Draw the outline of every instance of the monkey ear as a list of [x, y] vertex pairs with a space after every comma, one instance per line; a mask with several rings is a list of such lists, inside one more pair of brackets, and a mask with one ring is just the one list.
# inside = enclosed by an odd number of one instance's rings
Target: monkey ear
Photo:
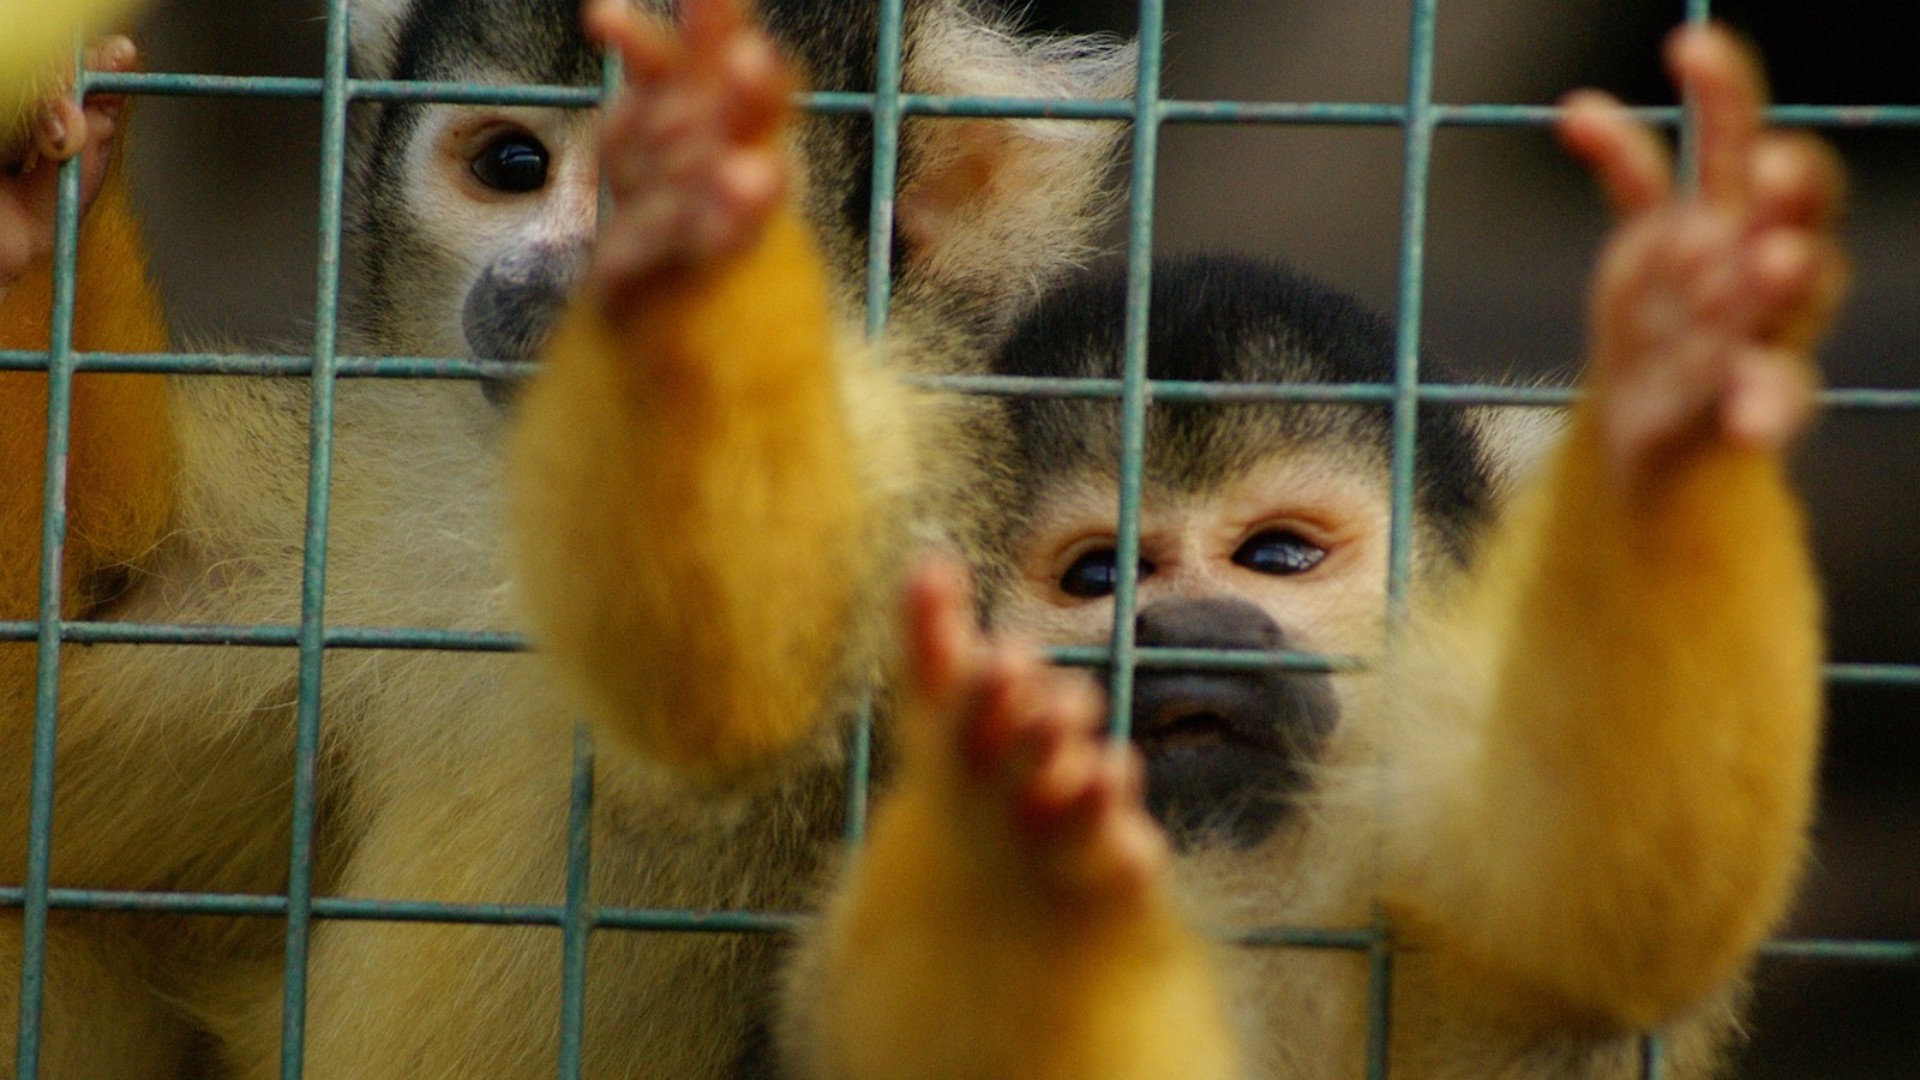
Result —
[[1566, 410], [1554, 407], [1518, 406], [1484, 406], [1468, 409], [1468, 421], [1476, 436], [1483, 463], [1493, 487], [1496, 505], [1502, 503], [1538, 470], [1565, 430], [1567, 418]]
[[[1118, 122], [913, 118], [903, 127], [901, 176], [896, 208], [896, 235], [901, 248], [903, 285], [976, 308], [995, 321], [1007, 320], [1019, 310], [1016, 301], [1033, 296], [1090, 255], [1096, 233], [1118, 205], [1111, 183], [1116, 149], [1127, 128]], [[956, 95], [1035, 98], [1125, 98], [1132, 94], [1137, 67], [1137, 47], [1105, 37], [1029, 38], [996, 27], [972, 23], [927, 28], [908, 70], [909, 91]]]

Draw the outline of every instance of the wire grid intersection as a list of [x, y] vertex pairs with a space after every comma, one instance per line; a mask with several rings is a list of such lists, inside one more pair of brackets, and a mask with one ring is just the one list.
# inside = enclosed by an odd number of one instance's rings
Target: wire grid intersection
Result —
[[[0, 622], [0, 641], [36, 642], [34, 746], [26, 876], [21, 887], [0, 887], [0, 907], [21, 909], [24, 937], [15, 1075], [38, 1076], [47, 919], [51, 910], [242, 916], [285, 920], [286, 927], [281, 1076], [302, 1075], [307, 947], [313, 919], [465, 923], [556, 928], [562, 937], [561, 1078], [579, 1076], [589, 937], [595, 932], [790, 933], [807, 924], [803, 912], [608, 908], [591, 904], [588, 889], [593, 756], [586, 730], [576, 732], [568, 836], [566, 898], [562, 905], [459, 904], [314, 896], [311, 877], [323, 656], [331, 649], [409, 649], [480, 652], [518, 651], [526, 642], [514, 633], [328, 625], [323, 611], [334, 382], [342, 378], [498, 378], [522, 375], [531, 365], [459, 358], [339, 355], [340, 244], [347, 108], [357, 100], [593, 108], [619, 83], [611, 62], [600, 87], [514, 86], [356, 79], [347, 74], [348, 0], [328, 0], [326, 65], [320, 78], [242, 77], [181, 73], [82, 73], [74, 90], [160, 96], [315, 99], [323, 110], [319, 250], [313, 346], [308, 355], [78, 353], [72, 342], [79, 194], [77, 161], [61, 168], [56, 222], [52, 335], [47, 352], [0, 350], [0, 370], [47, 371], [49, 388], [38, 618]], [[1422, 383], [1418, 364], [1428, 186], [1435, 130], [1443, 126], [1544, 128], [1559, 115], [1555, 106], [1435, 103], [1431, 95], [1437, 0], [1413, 0], [1405, 103], [1202, 101], [1167, 99], [1160, 91], [1165, 0], [1140, 0], [1141, 64], [1133, 97], [1119, 100], [1042, 100], [905, 93], [901, 88], [902, 0], [880, 0], [879, 77], [874, 91], [801, 94], [801, 106], [816, 113], [871, 117], [874, 143], [867, 274], [869, 334], [885, 332], [892, 286], [891, 241], [901, 122], [907, 117], [1020, 117], [1130, 121], [1134, 130], [1127, 246], [1129, 286], [1123, 378], [1079, 381], [959, 376], [910, 380], [959, 393], [1117, 398], [1123, 419], [1116, 615], [1109, 649], [1054, 649], [1060, 663], [1111, 666], [1112, 728], [1124, 737], [1135, 670], [1162, 666], [1343, 672], [1364, 670], [1362, 657], [1137, 648], [1133, 640], [1145, 411], [1149, 401], [1385, 403], [1393, 410], [1389, 603], [1401, 609], [1409, 577], [1415, 419], [1419, 409], [1491, 404], [1565, 404], [1571, 389]], [[1380, 126], [1401, 128], [1404, 154], [1395, 375], [1391, 385], [1233, 385], [1148, 380], [1146, 355], [1158, 138], [1165, 124]], [[299, 624], [231, 626], [156, 625], [62, 619], [57, 608], [65, 531], [65, 479], [73, 375], [81, 370], [307, 378], [313, 384], [306, 533]], [[60, 644], [109, 643], [295, 648], [300, 660], [293, 824], [287, 892], [276, 895], [147, 892], [51, 886], [53, 754]], [[1370, 971], [1367, 1075], [1386, 1077], [1393, 949], [1382, 923], [1360, 928], [1272, 927], [1223, 936], [1245, 947], [1349, 950], [1367, 953]], [[1822, 128], [1920, 128], [1920, 105], [1785, 105], [1769, 110], [1778, 124]], [[1870, 964], [1920, 963], [1920, 941], [1784, 940], [1768, 943], [1766, 956]], [[851, 841], [862, 835], [867, 804], [870, 731], [864, 718], [850, 745], [846, 831]], [[1920, 391], [1863, 387], [1824, 390], [1823, 409], [1920, 411]], [[1920, 686], [1920, 664], [1829, 664], [1829, 681], [1850, 684]], [[1641, 1051], [1643, 1077], [1657, 1080], [1662, 1070], [1659, 1036], [1648, 1035]], [[1687, 130], [1682, 108], [1634, 109], [1648, 122]], [[1707, 18], [1707, 0], [1684, 0], [1689, 22]]]

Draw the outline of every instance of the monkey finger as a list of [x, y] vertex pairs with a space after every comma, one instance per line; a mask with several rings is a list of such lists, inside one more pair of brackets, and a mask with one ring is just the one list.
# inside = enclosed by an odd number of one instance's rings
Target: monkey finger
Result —
[[635, 11], [622, 0], [590, 0], [582, 14], [582, 25], [588, 37], [619, 57], [625, 69], [625, 78], [630, 85], [643, 85], [663, 78], [684, 60], [685, 50], [677, 38], [666, 26]]
[[1171, 854], [1165, 835], [1144, 810], [1135, 783], [1138, 765], [1126, 746], [1114, 745], [1101, 750], [1083, 787], [1047, 824], [1040, 854], [1049, 866], [1053, 883], [1073, 890], [1080, 898], [1125, 903], [1142, 898], [1164, 873]]
[[1054, 755], [1065, 731], [1052, 721], [1039, 681], [1041, 664], [1031, 649], [1002, 642], [989, 647], [965, 702], [953, 713], [962, 760], [975, 778], [999, 780], [999, 788], [1018, 790], [1031, 773]]
[[1827, 229], [1842, 211], [1846, 190], [1845, 171], [1838, 156], [1829, 144], [1808, 132], [1766, 132], [1755, 147], [1750, 162], [1750, 186], [1753, 196], [1753, 216], [1760, 227], [1785, 225], [1811, 229]]
[[1762, 126], [1766, 92], [1758, 59], [1725, 28], [1717, 24], [1704, 27], [1683, 27], [1670, 36], [1666, 53], [1671, 73], [1693, 110], [1698, 132], [1698, 193], [1705, 201], [1734, 209], [1743, 209], [1748, 200], [1749, 158]]
[[1594, 176], [1613, 210], [1624, 217], [1649, 210], [1665, 202], [1671, 195], [1673, 169], [1670, 153], [1658, 133], [1636, 120], [1616, 98], [1597, 90], [1577, 90], [1562, 99], [1562, 113], [1554, 131], [1563, 148], [1579, 160]]
[[749, 22], [741, 0], [686, 0], [682, 6], [683, 33], [688, 49], [695, 55], [715, 62], [730, 42]]
[[1814, 254], [1813, 267], [1797, 296], [1773, 309], [1762, 322], [1757, 336], [1762, 342], [1809, 355], [1814, 346], [1825, 333], [1845, 296], [1850, 278], [1850, 265], [1838, 242], [1830, 237], [1821, 237], [1813, 242]]
[[[125, 35], [111, 35], [96, 40], [89, 45], [85, 55], [85, 68], [96, 72], [119, 73], [136, 70], [140, 54], [137, 45]], [[90, 129], [103, 124], [107, 126], [104, 133], [90, 132], [90, 139], [104, 139], [125, 109], [125, 99], [122, 95], [91, 92], [86, 95], [84, 107]]]
[[754, 142], [770, 137], [791, 112], [791, 95], [798, 84], [775, 46], [762, 33], [743, 34], [731, 44], [726, 54], [722, 71], [724, 91], [722, 98], [724, 128], [732, 138], [744, 142]]
[[39, 115], [33, 127], [33, 147], [39, 156], [49, 161], [62, 162], [78, 154], [87, 144], [88, 119], [83, 108], [69, 97], [62, 95], [48, 98], [41, 104]]
[[1779, 451], [1790, 445], [1809, 423], [1814, 411], [1815, 371], [1802, 355], [1785, 349], [1755, 348], [1741, 353], [1730, 366], [1719, 418], [1724, 435], [1737, 445], [1764, 451]]
[[969, 577], [964, 565], [949, 556], [927, 555], [909, 573], [904, 596], [908, 677], [915, 692], [927, 706], [946, 710], [958, 702], [976, 664], [983, 643], [972, 613]]
[[1014, 805], [1015, 823], [1030, 836], [1040, 840], [1072, 839], [1072, 825], [1111, 799], [1111, 791], [1097, 781], [1104, 753], [1102, 745], [1090, 737], [1060, 738], [1058, 727], [1042, 727], [1053, 734], [1048, 752], [1038, 758], [1021, 784]]

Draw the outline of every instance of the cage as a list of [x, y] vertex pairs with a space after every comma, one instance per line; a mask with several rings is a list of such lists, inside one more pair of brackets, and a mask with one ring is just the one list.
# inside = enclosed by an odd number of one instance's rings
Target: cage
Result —
[[[578, 741], [568, 899], [559, 906], [476, 906], [315, 895], [311, 859], [325, 655], [334, 649], [445, 650], [485, 653], [518, 649], [521, 641], [512, 633], [451, 631], [434, 627], [378, 627], [335, 625], [327, 620], [323, 603], [331, 385], [346, 378], [474, 378], [499, 374], [490, 364], [430, 358], [341, 355], [334, 335], [341, 296], [338, 272], [341, 178], [347, 113], [352, 101], [400, 98], [589, 107], [600, 99], [597, 91], [571, 87], [488, 88], [465, 85], [385, 85], [349, 77], [346, 65], [344, 1], [331, 0], [326, 10], [324, 69], [319, 76], [231, 76], [188, 74], [98, 75], [83, 80], [81, 88], [179, 98], [197, 108], [234, 107], [211, 99], [292, 103], [319, 120], [313, 173], [317, 255], [311, 295], [311, 350], [297, 356], [278, 353], [120, 355], [76, 353], [57, 331], [51, 353], [0, 353], [0, 369], [48, 371], [52, 390], [47, 461], [58, 462], [64, 453], [67, 390], [76, 371], [166, 371], [215, 375], [248, 372], [311, 379], [314, 387], [313, 462], [306, 569], [302, 580], [303, 616], [297, 624], [264, 626], [162, 626], [60, 619], [54, 605], [63, 522], [57, 481], [51, 481], [42, 543], [45, 589], [39, 619], [0, 624], [0, 640], [37, 642], [40, 656], [32, 812], [26, 880], [0, 884], [0, 907], [20, 908], [26, 933], [16, 1067], [20, 1076], [36, 1075], [37, 1017], [33, 1008], [44, 973], [44, 930], [50, 910], [87, 910], [248, 916], [283, 922], [287, 969], [282, 1076], [300, 1076], [306, 948], [315, 921], [334, 919], [433, 921], [458, 920], [550, 928], [556, 936], [555, 962], [563, 966], [562, 1051], [554, 1066], [561, 1076], [578, 1075], [581, 1014], [588, 979], [586, 944], [595, 935], [633, 932], [766, 934], [788, 931], [800, 916], [790, 911], [687, 911], [598, 907], [588, 902], [587, 821], [591, 751], [583, 735]], [[1494, 291], [1486, 282], [1487, 263], [1502, 259], [1523, 263], [1542, 249], [1515, 241], [1515, 234], [1530, 230], [1524, 203], [1505, 222], [1467, 213], [1467, 204], [1487, 201], [1475, 184], [1483, 175], [1468, 167], [1448, 172], [1448, 151], [1474, 156], [1471, 140], [1520, 133], [1534, 140], [1553, 116], [1550, 106], [1476, 101], [1456, 103], [1436, 91], [1436, 66], [1445, 60], [1449, 19], [1478, 28], [1511, 12], [1442, 11], [1433, 0], [1362, 8], [1367, 32], [1387, 41], [1364, 54], [1371, 57], [1400, 52], [1394, 71], [1380, 76], [1401, 91], [1370, 96], [1380, 79], [1350, 97], [1334, 91], [1359, 89], [1360, 83], [1310, 84], [1243, 96], [1163, 94], [1161, 75], [1171, 62], [1204, 50], [1194, 42], [1213, 41], [1206, 19], [1258, 18], [1244, 11], [1183, 12], [1161, 0], [1143, 0], [1095, 12], [1090, 5], [1042, 7], [1043, 17], [1124, 24], [1143, 38], [1142, 77], [1134, 100], [1074, 102], [1047, 106], [1049, 115], [1133, 120], [1129, 216], [1117, 241], [1141, 289], [1153, 250], [1204, 245], [1231, 229], [1207, 213], [1206, 199], [1192, 191], [1223, 183], [1218, 166], [1188, 162], [1217, 162], [1224, 149], [1209, 147], [1206, 141], [1253, 129], [1281, 138], [1353, 139], [1368, 144], [1360, 159], [1385, 168], [1353, 170], [1369, 176], [1354, 176], [1322, 163], [1307, 179], [1325, 185], [1352, 184], [1351, 200], [1385, 204], [1389, 212], [1365, 218], [1377, 236], [1288, 227], [1259, 240], [1311, 251], [1304, 259], [1312, 268], [1356, 286], [1395, 313], [1399, 330], [1400, 376], [1392, 385], [1347, 387], [1351, 400], [1389, 403], [1403, 435], [1396, 461], [1395, 517], [1406, 523], [1411, 496], [1412, 417], [1419, 408], [1452, 408], [1474, 403], [1555, 404], [1567, 400], [1565, 391], [1548, 388], [1520, 389], [1503, 380], [1444, 386], [1421, 382], [1418, 361], [1434, 335], [1429, 324], [1439, 318], [1450, 348], [1472, 336], [1466, 323], [1496, 324], [1503, 345], [1527, 353], [1530, 337], [1567, 341], [1566, 324], [1578, 321], [1574, 307], [1546, 307], [1544, 315], [1519, 310], [1525, 300], [1471, 304], [1466, 294]], [[193, 644], [291, 650], [300, 664], [299, 759], [291, 780], [294, 824], [286, 892], [275, 895], [141, 893], [61, 888], [49, 879], [49, 845], [57, 843], [51, 820], [51, 735], [56, 721], [59, 643]], [[1860, 422], [1885, 430], [1906, 421], [1907, 427], [1870, 453], [1842, 446], [1818, 445], [1808, 471], [1885, 469], [1911, 457], [1911, 417], [1920, 404], [1920, 392], [1897, 384], [1912, 373], [1911, 359], [1920, 334], [1898, 311], [1903, 301], [1911, 309], [1905, 278], [1891, 272], [1878, 306], [1856, 313], [1852, 323], [1884, 317], [1891, 327], [1843, 327], [1833, 389], [1823, 392], [1822, 405], [1842, 431]], [[1913, 687], [1920, 686], [1920, 666], [1910, 661], [1912, 639], [1893, 633], [1849, 637], [1845, 620], [1853, 616], [1894, 626], [1902, 622], [1920, 588], [1865, 585], [1844, 593], [1836, 615], [1838, 640], [1864, 642], [1863, 651], [1888, 657], [1855, 662], [1842, 646], [1828, 674], [1843, 705], [1857, 689], [1867, 694], [1864, 722], [1839, 715], [1841, 725], [1911, 724]], [[1033, 103], [972, 99], [944, 99], [899, 93], [897, 56], [872, 94], [815, 94], [811, 106], [871, 119], [876, 136], [874, 229], [882, 237], [890, 227], [883, 207], [894, 175], [888, 148], [896, 145], [902, 117], [921, 115], [1017, 116], [1034, 114]], [[1817, 934], [1781, 939], [1768, 948], [1770, 963], [1831, 967], [1849, 978], [1864, 967], [1893, 972], [1903, 1008], [1914, 1008], [1913, 975], [1920, 953], [1911, 924], [1891, 920], [1879, 932], [1859, 935]], [[1864, 561], [1900, 583], [1914, 582], [1910, 535], [1898, 527], [1902, 493], [1842, 479], [1822, 510], [1841, 537], [1822, 536], [1830, 548], [1870, 548], [1880, 562]], [[1392, 974], [1392, 945], [1378, 928], [1276, 927], [1258, 947], [1340, 948], [1365, 952], [1376, 970], [1372, 1076], [1388, 1075], [1383, 1050], [1390, 1020], [1385, 1007]], [[1894, 140], [1920, 123], [1920, 87], [1910, 97], [1842, 104], [1809, 104], [1788, 95], [1774, 113], [1781, 122]], [[1885, 192], [1873, 190], [1869, 221], [1887, 225], [1886, 236], [1869, 238], [1862, 279], [1871, 265], [1911, 265], [1911, 209], [1918, 192], [1888, 181]], [[1109, 390], [1129, 416], [1139, 416], [1148, 395], [1142, 364], [1144, 304], [1140, 302], [1130, 332], [1132, 360], [1128, 379]], [[890, 274], [886, 243], [876, 243], [868, 278], [872, 329], [884, 325]], [[1835, 501], [1854, 497], [1876, 500], [1880, 539], [1854, 537]], [[1117, 622], [1113, 666], [1120, 701], [1139, 655], [1131, 641], [1131, 621]], [[1560, 278], [1576, 281], [1591, 243], [1567, 242], [1547, 258], [1570, 259], [1549, 269]], [[1838, 738], [1855, 759], [1871, 756], [1889, 735], [1861, 735], [1842, 729]], [[64, 257], [70, 260], [76, 226], [72, 181], [67, 181], [60, 220]], [[1872, 1066], [1878, 1075], [1905, 1075], [1899, 1062], [1920, 1060], [1920, 1049], [1897, 1047]], [[1707, 4], [1692, 0], [1683, 11], [1662, 7], [1645, 18], [1655, 23], [1708, 16]], [[859, 832], [866, 780], [857, 772], [849, 786], [849, 829]], [[1404, 524], [1393, 565], [1393, 589], [1404, 589], [1408, 567]], [[889, 0], [881, 37], [897, 50], [899, 3]], [[1893, 802], [1908, 828], [1880, 841], [1892, 845], [1912, 835], [1912, 804], [1909, 799]], [[1833, 866], [1871, 875], [1874, 858], [1835, 856]], [[56, 301], [55, 326], [71, 319], [71, 287]], [[1773, 60], [1798, 43], [1761, 36]], [[1295, 196], [1294, 209], [1305, 211], [1328, 193], [1324, 190]], [[1649, 113], [1667, 124], [1680, 123], [1679, 109], [1658, 106]], [[1162, 216], [1170, 194], [1183, 220], [1170, 229]], [[1535, 345], [1531, 361], [1553, 365], [1570, 358], [1539, 355], [1554, 347]], [[1565, 192], [1567, 178], [1534, 173], [1544, 186]], [[1649, 1035], [1647, 1075], [1657, 1075], [1656, 1036]], [[175, 166], [156, 149], [145, 168], [158, 170]], [[1589, 238], [1597, 232], [1597, 215], [1573, 226]], [[1306, 159], [1288, 146], [1270, 152], [1285, 162]], [[1880, 365], [1858, 354], [1885, 350], [1896, 359]], [[1318, 254], [1343, 248], [1370, 253], [1356, 256]], [[1162, 44], [1170, 21], [1184, 34]], [[1005, 393], [1005, 387], [969, 387], [961, 383], [957, 389]], [[1138, 481], [1138, 459], [1122, 467]], [[1840, 571], [1871, 582], [1869, 570]], [[1127, 502], [1122, 521], [1138, 513], [1136, 504]], [[1580, 295], [1577, 283], [1560, 290], [1569, 298]], [[1636, 46], [1651, 57], [1652, 38]], [[1300, 214], [1339, 220], [1348, 214]], [[1449, 302], [1471, 314], [1448, 314]], [[243, 244], [248, 230], [232, 230]], [[1495, 146], [1490, 157], [1512, 153]], [[1235, 191], [1248, 200], [1261, 193]], [[175, 205], [174, 219], [189, 215]], [[165, 224], [159, 237], [165, 258]], [[71, 286], [71, 269], [59, 278]], [[1501, 253], [1489, 260], [1484, 246]], [[1455, 270], [1450, 258], [1471, 269]], [[1558, 324], [1541, 329], [1541, 318]], [[1535, 13], [1531, 26], [1547, 19]], [[1122, 584], [1123, 610], [1129, 586]]]

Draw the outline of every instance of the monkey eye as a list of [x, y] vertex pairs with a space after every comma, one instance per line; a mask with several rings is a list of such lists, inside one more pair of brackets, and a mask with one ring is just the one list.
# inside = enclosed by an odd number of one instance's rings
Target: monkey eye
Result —
[[1269, 530], [1258, 534], [1245, 542], [1233, 555], [1233, 563], [1264, 575], [1287, 576], [1307, 572], [1319, 564], [1327, 554], [1324, 549], [1293, 532], [1282, 530]]
[[515, 131], [501, 134], [486, 145], [472, 161], [470, 167], [474, 176], [487, 187], [504, 193], [519, 194], [534, 192], [545, 186], [548, 177], [549, 151], [535, 136], [523, 132]]
[[[1087, 552], [1078, 557], [1059, 579], [1059, 587], [1066, 595], [1082, 599], [1095, 599], [1112, 595], [1117, 587], [1118, 575], [1116, 552], [1113, 548], [1098, 548]], [[1143, 578], [1150, 576], [1154, 569], [1153, 563], [1140, 559], [1138, 577]]]

